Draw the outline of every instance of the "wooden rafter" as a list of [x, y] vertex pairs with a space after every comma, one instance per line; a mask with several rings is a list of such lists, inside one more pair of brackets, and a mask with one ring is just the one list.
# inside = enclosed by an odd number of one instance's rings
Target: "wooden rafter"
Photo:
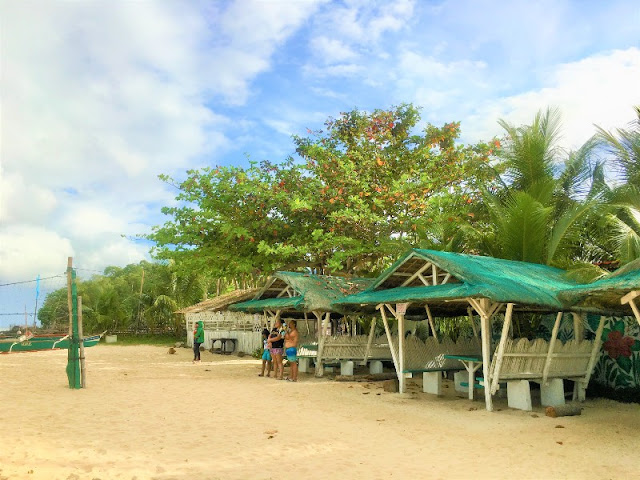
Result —
[[[426, 270], [432, 265], [431, 262], [426, 262], [426, 263], [399, 286], [403, 287], [408, 285], [412, 282], [417, 278], [422, 277], [422, 273]], [[425, 278], [421, 278], [422, 282], [426, 284], [427, 284]]]

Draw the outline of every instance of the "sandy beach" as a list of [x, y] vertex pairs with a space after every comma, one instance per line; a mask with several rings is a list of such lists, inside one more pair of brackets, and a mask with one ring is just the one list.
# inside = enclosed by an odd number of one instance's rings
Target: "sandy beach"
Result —
[[482, 400], [471, 401], [457, 396], [450, 385], [442, 398], [424, 394], [414, 384], [405, 395], [384, 392], [381, 383], [342, 383], [301, 374], [301, 382], [294, 383], [259, 377], [259, 361], [204, 352], [202, 364], [192, 365], [190, 349], [182, 349], [170, 356], [165, 347], [101, 345], [87, 350], [87, 389], [69, 390], [65, 373], [66, 351], [0, 355], [2, 438], [0, 446], [0, 479], [159, 479], [376, 479], [399, 478], [456, 479], [468, 478], [575, 479], [624, 479], [637, 477], [640, 466], [640, 405], [588, 399], [580, 417], [547, 418], [539, 405], [532, 413], [507, 409], [505, 400], [497, 400], [495, 413], [486, 412]]

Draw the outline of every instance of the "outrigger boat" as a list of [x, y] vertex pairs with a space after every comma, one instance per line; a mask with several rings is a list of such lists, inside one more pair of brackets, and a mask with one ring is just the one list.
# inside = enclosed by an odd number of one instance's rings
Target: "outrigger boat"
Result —
[[[45, 334], [35, 335], [28, 333], [19, 337], [0, 337], [0, 353], [7, 353], [50, 350], [61, 349], [67, 349], [69, 346], [69, 335], [57, 334]], [[97, 344], [106, 332], [96, 335], [84, 337], [83, 342], [85, 347], [90, 347]]]

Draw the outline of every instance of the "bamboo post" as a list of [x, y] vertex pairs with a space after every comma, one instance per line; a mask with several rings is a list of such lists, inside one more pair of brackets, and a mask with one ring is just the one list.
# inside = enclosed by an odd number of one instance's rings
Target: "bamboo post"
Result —
[[86, 388], [86, 378], [85, 351], [83, 331], [83, 325], [82, 302], [82, 297], [78, 295], [78, 334], [80, 341], [79, 347], [80, 359], [81, 385], [82, 388]]
[[[330, 312], [326, 312], [324, 316], [324, 320], [322, 322], [322, 326], [320, 334], [319, 333], [318, 349], [316, 361], [316, 369], [315, 376], [319, 377], [323, 376], [324, 370], [322, 360], [324, 347], [326, 336], [326, 329], [330, 320]], [[314, 312], [318, 316], [322, 319], [322, 314]]]
[[574, 397], [576, 393], [579, 401], [585, 401], [585, 394], [595, 363], [597, 355], [600, 351], [602, 334], [603, 332], [605, 317], [601, 316], [599, 325], [596, 334], [593, 345], [592, 350], [585, 377], [582, 381], [576, 383], [581, 383], [578, 391], [574, 393]]
[[[400, 312], [397, 317], [398, 323], [399, 351], [398, 355], [399, 373], [399, 393], [405, 393], [405, 377], [404, 373], [405, 357], [405, 337], [404, 332], [405, 318], [404, 320], [405, 314]], [[396, 306], [396, 312], [398, 309]]]
[[[502, 365], [504, 352], [510, 326], [512, 319], [512, 315], [514, 304], [509, 302], [506, 309], [504, 321], [500, 340], [497, 353], [495, 367], [492, 373], [492, 380], [490, 388], [491, 390], [491, 394], [495, 394], [497, 392], [499, 385], [499, 376]], [[485, 383], [485, 388], [486, 390], [489, 386], [486, 381]]]
[[73, 310], [72, 301], [72, 292], [71, 286], [72, 278], [71, 280], [72, 264], [72, 257], [68, 257], [67, 276], [67, 288], [68, 296], [67, 294], [68, 306], [69, 321], [68, 334], [70, 338], [72, 334], [73, 317], [72, 310]]
[[[558, 312], [554, 325], [551, 338], [549, 343], [549, 347], [543, 370], [542, 384], [547, 385], [548, 374], [551, 366], [552, 358], [561, 320], [562, 320], [563, 312]], [[574, 328], [575, 330], [575, 316], [574, 318]], [[574, 335], [577, 334], [574, 329]]]
[[580, 313], [572, 312], [573, 323], [574, 337], [575, 341], [581, 341], [584, 337], [583, 321], [583, 317]]
[[80, 379], [79, 345], [78, 334], [78, 324], [77, 293], [75, 280], [76, 276], [75, 271], [72, 267], [72, 257], [68, 257], [67, 277], [68, 293], [68, 299], [70, 318], [70, 335], [68, 351], [68, 361], [66, 371], [69, 383], [69, 387], [76, 389], [81, 388]]
[[438, 336], [436, 331], [435, 328], [433, 317], [429, 307], [428, 304], [425, 304], [425, 308], [427, 315], [429, 324], [433, 335], [436, 340], [438, 341]]
[[371, 323], [370, 331], [366, 348], [363, 360], [363, 365], [366, 365], [367, 362], [369, 357], [373, 340], [375, 333], [376, 318], [377, 317], [373, 316]]
[[[481, 325], [481, 339], [483, 367], [485, 403], [487, 411], [493, 411], [491, 389], [486, 387], [491, 383], [490, 373], [491, 345], [491, 333], [490, 328], [491, 326], [490, 317], [497, 311], [501, 304], [497, 303], [491, 306], [489, 299], [480, 299], [468, 298], [469, 302], [480, 315]], [[473, 388], [472, 384], [469, 388]]]
[[395, 369], [396, 369], [396, 374], [399, 381], [402, 373], [399, 369], [399, 365], [397, 355], [392, 339], [391, 332], [389, 328], [388, 321], [384, 309], [386, 305], [380, 305], [379, 308], [382, 318], [387, 338], [390, 348]]

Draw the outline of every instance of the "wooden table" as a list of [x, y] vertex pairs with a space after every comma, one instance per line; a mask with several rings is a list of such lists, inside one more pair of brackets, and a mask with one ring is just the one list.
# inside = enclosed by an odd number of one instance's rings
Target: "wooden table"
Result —
[[463, 363], [464, 367], [468, 372], [468, 390], [469, 388], [468, 397], [472, 401], [474, 397], [475, 381], [475, 373], [482, 365], [482, 358], [478, 356], [471, 356], [449, 355], [444, 355], [444, 359], [451, 359], [458, 360]]

